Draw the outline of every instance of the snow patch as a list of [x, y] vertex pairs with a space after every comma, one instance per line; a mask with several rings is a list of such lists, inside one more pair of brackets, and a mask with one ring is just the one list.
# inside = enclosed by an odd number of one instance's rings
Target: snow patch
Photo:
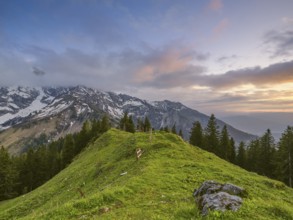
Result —
[[108, 106], [108, 113], [113, 116], [116, 117], [121, 117], [123, 114], [123, 110], [122, 109], [114, 108], [110, 107], [112, 106]]
[[2, 124], [14, 118], [19, 117], [23, 118], [28, 116], [32, 113], [40, 110], [46, 106], [46, 104], [42, 103], [41, 100], [45, 94], [44, 94], [42, 89], [38, 89], [39, 93], [39, 94], [33, 102], [26, 108], [22, 109], [16, 113], [14, 114], [8, 113], [0, 117], [0, 124]]
[[55, 115], [59, 113], [68, 107], [72, 105], [73, 101], [69, 102], [60, 102], [58, 105], [54, 105], [53, 107], [53, 103], [55, 104], [56, 102], [55, 103], [56, 99], [54, 102], [48, 106], [47, 106], [35, 117], [38, 118], [43, 118], [51, 115]]
[[5, 111], [3, 110], [10, 111], [11, 111], [11, 108], [4, 106], [6, 107], [0, 107], [0, 111]]
[[9, 103], [9, 107], [10, 106], [15, 109], [19, 109], [19, 108], [16, 104], [12, 103]]
[[139, 106], [143, 105], [140, 101], [130, 100], [126, 101], [124, 104], [123, 102], [123, 106], [130, 105], [135, 106]]

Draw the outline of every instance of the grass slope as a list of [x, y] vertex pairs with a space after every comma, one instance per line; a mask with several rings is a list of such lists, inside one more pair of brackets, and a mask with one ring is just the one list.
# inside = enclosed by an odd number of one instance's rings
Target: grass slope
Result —
[[[132, 134], [112, 129], [93, 143], [75, 159], [73, 163], [41, 187], [25, 195], [18, 198], [0, 203], [0, 219], [138, 219], [201, 219], [201, 216], [195, 205], [192, 193], [204, 180], [215, 180], [221, 182], [229, 182], [245, 188], [249, 194], [240, 210], [236, 213], [232, 212], [221, 213], [217, 212], [212, 212], [207, 219], [293, 219], [293, 190], [287, 187], [282, 183], [246, 171], [196, 147], [192, 147], [177, 136], [163, 132], [155, 132], [151, 142], [148, 134], [142, 133]], [[144, 152], [140, 160], [136, 161], [135, 148], [142, 148]], [[81, 198], [78, 188], [85, 194], [85, 198]], [[124, 176], [119, 174], [127, 172]]]

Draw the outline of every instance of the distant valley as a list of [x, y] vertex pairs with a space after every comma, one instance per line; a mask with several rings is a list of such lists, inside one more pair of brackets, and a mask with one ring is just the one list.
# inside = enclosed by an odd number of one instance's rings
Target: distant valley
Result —
[[255, 134], [259, 136], [263, 135], [267, 129], [270, 129], [276, 141], [277, 140], [281, 137], [281, 135], [286, 128], [288, 126], [292, 126], [293, 124], [293, 113], [281, 112], [276, 112], [274, 113], [252, 113], [245, 115], [237, 115], [221, 117], [222, 120], [235, 127], [236, 127], [241, 130], [250, 133]]

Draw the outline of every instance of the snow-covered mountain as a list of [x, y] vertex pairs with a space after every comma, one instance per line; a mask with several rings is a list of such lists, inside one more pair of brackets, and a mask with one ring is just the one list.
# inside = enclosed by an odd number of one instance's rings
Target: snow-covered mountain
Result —
[[[182, 129], [185, 138], [188, 138], [190, 130], [194, 121], [200, 121], [203, 126], [207, 124], [209, 117], [178, 102], [164, 101], [157, 101], [151, 102], [123, 94], [117, 94], [110, 92], [105, 92], [81, 86], [69, 87], [65, 88], [61, 87], [56, 88], [52, 87], [42, 88], [18, 87], [4, 87], [0, 88], [0, 130], [19, 129], [29, 128], [32, 131], [35, 127], [35, 133], [41, 134], [43, 132], [48, 133], [50, 137], [55, 138], [63, 135], [67, 133], [76, 131], [80, 129], [83, 122], [88, 119], [99, 118], [106, 113], [110, 116], [114, 123], [117, 122], [124, 112], [132, 113], [134, 119], [141, 118], [148, 116], [154, 128], [158, 129], [165, 126], [172, 127], [175, 123], [177, 130]], [[237, 141], [246, 141], [255, 138], [255, 136], [245, 133], [227, 125], [229, 133]], [[0, 144], [7, 144], [8, 137], [4, 138], [1, 135], [6, 132], [1, 132], [0, 136]], [[222, 121], [218, 120], [217, 122], [220, 128], [226, 124]], [[30, 133], [30, 136], [36, 137], [36, 134]], [[20, 135], [20, 139], [25, 138]]]

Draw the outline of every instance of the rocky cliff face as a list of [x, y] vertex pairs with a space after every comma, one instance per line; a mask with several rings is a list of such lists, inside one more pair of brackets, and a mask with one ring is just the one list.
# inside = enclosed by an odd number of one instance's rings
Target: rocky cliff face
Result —
[[[0, 88], [0, 130], [5, 130], [14, 127], [20, 127], [32, 123], [36, 126], [42, 121], [55, 120], [55, 130], [51, 136], [59, 136], [63, 132], [73, 132], [79, 129], [84, 121], [88, 119], [98, 118], [107, 113], [115, 124], [126, 111], [133, 116], [134, 120], [148, 116], [154, 128], [159, 129], [166, 126], [171, 127], [175, 124], [178, 131], [182, 129], [185, 138], [187, 139], [193, 122], [198, 121], [204, 126], [207, 124], [209, 117], [178, 102], [172, 102], [167, 100], [151, 102], [123, 94], [116, 94], [112, 92], [105, 92], [81, 86], [76, 87], [58, 88], [51, 87], [43, 88], [15, 87], [4, 87]], [[237, 142], [250, 140], [256, 137], [236, 129], [229, 125], [227, 125], [229, 132]], [[222, 121], [218, 120], [219, 129], [226, 124]]]

